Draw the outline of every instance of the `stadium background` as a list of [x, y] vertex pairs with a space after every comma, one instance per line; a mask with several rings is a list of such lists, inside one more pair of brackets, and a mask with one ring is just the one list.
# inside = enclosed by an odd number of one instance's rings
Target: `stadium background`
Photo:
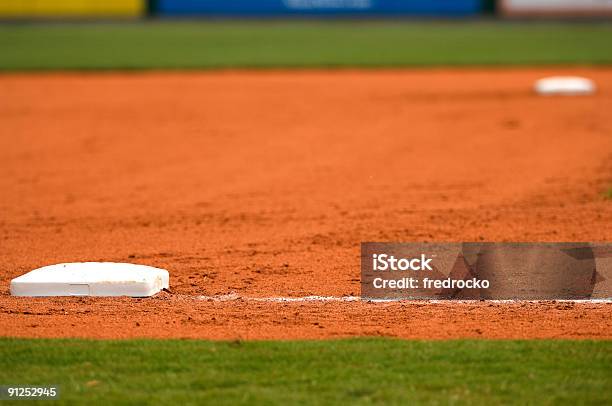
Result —
[[[349, 295], [357, 265], [351, 262], [355, 224], [368, 236], [383, 239], [610, 240], [610, 164], [603, 161], [609, 135], [610, 35], [609, 21], [507, 25], [497, 22], [507, 17], [600, 17], [611, 9], [607, 1], [558, 1], [396, 0], [210, 0], [0, 0], [0, 54], [2, 183], [0, 243], [0, 383], [61, 384], [64, 403], [104, 403], [324, 403], [609, 404], [612, 381], [611, 316], [608, 304], [586, 303], [443, 304], [281, 303], [193, 299], [202, 292], [222, 295], [245, 281], [238, 294], [321, 294], [317, 279], [341, 283], [323, 294]], [[415, 192], [434, 207], [419, 217], [414, 201], [399, 193], [384, 195], [401, 201], [381, 211], [357, 206], [356, 215], [345, 212], [346, 194], [358, 201], [340, 182], [325, 190], [339, 204], [321, 209], [303, 199], [304, 218], [282, 210], [294, 196], [279, 188], [270, 201], [246, 188], [240, 196], [253, 206], [277, 199], [277, 211], [248, 212], [232, 193], [219, 202], [198, 198], [193, 167], [204, 178], [207, 160], [227, 170], [236, 162], [201, 158], [195, 110], [210, 91], [209, 103], [197, 114], [209, 121], [226, 117], [231, 137], [247, 134], [259, 115], [275, 127], [256, 134], [291, 157], [249, 155], [254, 138], [231, 144], [242, 158], [268, 158], [292, 174], [305, 144], [293, 151], [282, 130], [298, 120], [278, 108], [288, 104], [305, 123], [312, 112], [291, 97], [295, 84], [300, 94], [347, 103], [373, 96], [372, 109], [391, 101], [391, 110], [349, 111], [389, 123], [414, 106], [424, 119], [422, 144], [460, 152], [446, 156], [455, 163], [462, 154], [497, 165], [477, 150], [491, 152], [488, 131], [512, 151], [518, 165], [494, 182], [503, 202], [532, 178], [539, 182], [541, 173], [525, 173], [525, 166], [548, 169], [551, 175], [520, 203], [474, 202], [484, 185], [448, 181]], [[150, 299], [14, 300], [5, 289], [11, 277], [58, 258], [140, 261], [172, 270], [174, 292]], [[322, 134], [308, 145], [330, 164], [353, 165], [316, 149], [318, 143], [331, 142], [331, 151], [343, 156], [345, 140], [376, 152], [392, 145], [401, 126], [380, 128], [380, 145], [370, 142], [370, 133], [342, 133], [343, 110], [332, 103], [321, 127], [307, 127], [309, 133], [293, 132], [297, 139]], [[592, 75], [603, 88], [598, 97], [563, 101], [557, 107], [540, 111], [527, 86], [534, 77], [559, 73]], [[127, 69], [253, 68], [379, 67], [434, 66], [413, 72], [383, 71], [374, 92], [363, 83], [379, 72], [293, 73], [276, 73], [122, 72]], [[291, 20], [268, 26], [239, 20], [212, 24], [195, 19], [201, 17], [395, 18], [387, 24], [314, 26]], [[571, 166], [573, 179], [559, 175], [554, 157], [540, 165], [519, 157], [527, 141], [545, 159], [550, 150], [589, 155], [588, 166]], [[470, 148], [451, 148], [447, 139], [435, 132], [437, 122], [450, 123]], [[312, 257], [327, 259], [340, 260], [333, 276], [305, 272]], [[244, 95], [246, 89], [263, 94], [280, 113], [281, 121]], [[149, 192], [166, 197], [167, 211], [148, 208], [137, 196]], [[71, 187], [79, 184], [95, 204], [85, 206]], [[147, 107], [163, 107], [153, 114], [133, 108], [149, 95]], [[252, 109], [233, 114], [228, 99]], [[278, 212], [293, 228], [288, 231], [274, 222]], [[212, 175], [197, 188], [219, 187]], [[417, 39], [409, 50], [400, 46], [403, 38]], [[114, 161], [100, 164], [100, 155], [113, 153]], [[208, 134], [224, 147], [223, 132]], [[152, 146], [153, 163], [145, 155], [143, 145]], [[541, 120], [526, 116], [531, 108], [542, 114]], [[336, 144], [326, 136], [329, 128], [336, 130]], [[296, 51], [293, 41], [313, 42]], [[559, 115], [566, 117], [565, 126], [553, 126]], [[340, 222], [325, 228], [330, 218], [345, 218]], [[455, 66], [479, 66], [473, 70], [453, 70]], [[132, 191], [131, 176], [143, 182]], [[139, 23], [167, 19], [168, 25]], [[435, 18], [432, 26], [415, 17]], [[195, 145], [180, 144], [178, 133]], [[174, 117], [188, 128], [172, 127]], [[324, 93], [338, 85], [338, 96]], [[86, 153], [83, 165], [73, 154]], [[314, 250], [302, 260], [299, 251]], [[388, 223], [402, 219], [401, 229]], [[435, 110], [446, 102], [449, 111]], [[227, 226], [239, 230], [224, 235]]]
[[422, 16], [441, 17], [477, 16], [497, 14], [509, 16], [516, 15], [526, 16], [559, 15], [600, 16], [612, 12], [612, 4], [606, 1], [590, 0], [574, 1], [570, 0], [536, 1], [514, 0], [324, 0], [262, 0], [258, 1], [240, 0], [113, 0], [102, 1], [90, 0], [3, 0], [0, 4], [0, 18], [8, 19], [49, 18], [109, 18], [136, 18], [148, 16], [163, 17], [189, 16], [260, 17], [310, 16], [323, 17], [382, 17]]

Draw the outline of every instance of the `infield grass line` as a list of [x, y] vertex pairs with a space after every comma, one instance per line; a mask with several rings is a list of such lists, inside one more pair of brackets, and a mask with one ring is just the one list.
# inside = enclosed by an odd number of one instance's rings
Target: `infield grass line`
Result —
[[156, 21], [113, 23], [44, 23], [0, 24], [0, 71], [73, 70], [212, 69], [319, 68], [378, 68], [452, 66], [580, 65], [612, 65], [612, 25], [603, 23], [572, 23], [550, 22], [513, 23], [494, 21], [420, 21], [404, 20], [382, 21], [192, 21]]
[[310, 341], [254, 341], [138, 340], [23, 339], [3, 338], [0, 342], [0, 384], [27, 385], [60, 384], [61, 404], [85, 403], [155, 404], [288, 404], [372, 404], [609, 404], [612, 399], [612, 341], [569, 341], [561, 340], [505, 341], [471, 340], [441, 341], [413, 341], [377, 338]]

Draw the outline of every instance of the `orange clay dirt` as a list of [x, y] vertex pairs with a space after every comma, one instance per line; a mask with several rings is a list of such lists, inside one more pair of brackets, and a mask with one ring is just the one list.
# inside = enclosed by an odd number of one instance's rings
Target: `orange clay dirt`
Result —
[[[393, 71], [25, 74], [0, 75], [0, 332], [1, 336], [122, 338], [143, 337], [183, 337], [225, 339], [289, 339], [379, 335], [412, 338], [612, 338], [612, 303], [305, 302], [277, 303], [251, 300], [260, 297], [346, 296], [359, 294], [360, 241], [610, 241], [612, 236], [612, 201], [602, 196], [612, 183], [612, 68]], [[148, 299], [114, 298], [16, 298], [9, 296], [9, 280], [34, 268], [54, 263], [89, 260], [142, 263], [170, 270], [172, 290]], [[539, 97], [531, 93], [533, 80], [552, 74], [578, 74], [593, 78], [600, 88], [596, 95], [580, 97]]]

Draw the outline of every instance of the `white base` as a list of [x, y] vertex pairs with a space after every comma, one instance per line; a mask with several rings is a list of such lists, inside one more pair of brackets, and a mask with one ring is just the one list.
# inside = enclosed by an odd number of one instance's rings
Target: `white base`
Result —
[[568, 76], [556, 76], [541, 79], [537, 81], [534, 86], [536, 93], [544, 95], [583, 95], [595, 93], [596, 87], [593, 81], [587, 78]]
[[148, 266], [124, 263], [96, 262], [87, 262], [83, 263], [67, 263], [47, 266], [36, 269], [12, 280], [10, 286], [11, 294], [15, 296], [121, 296], [144, 297], [152, 296], [161, 290], [169, 288], [169, 274], [166, 270]]

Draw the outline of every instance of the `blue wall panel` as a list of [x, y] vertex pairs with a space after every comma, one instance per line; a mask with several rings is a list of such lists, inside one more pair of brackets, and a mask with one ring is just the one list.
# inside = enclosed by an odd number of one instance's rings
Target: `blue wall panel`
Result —
[[157, 0], [157, 8], [158, 14], [167, 16], [190, 15], [233, 16], [272, 16], [295, 15], [352, 15], [375, 16], [411, 15], [429, 15], [433, 16], [456, 15], [471, 15], [480, 12], [482, 8], [482, 0]]

